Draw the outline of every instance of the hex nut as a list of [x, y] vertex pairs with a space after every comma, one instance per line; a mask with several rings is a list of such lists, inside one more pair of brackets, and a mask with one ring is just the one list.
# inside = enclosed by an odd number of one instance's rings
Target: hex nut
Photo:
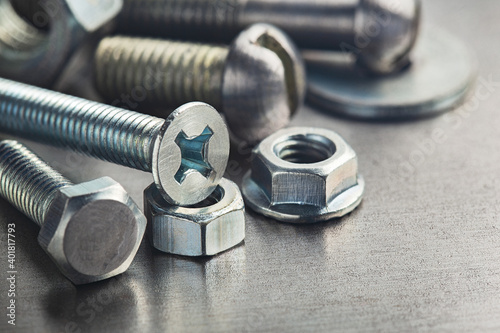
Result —
[[237, 185], [223, 177], [219, 185], [205, 201], [189, 207], [175, 206], [165, 201], [154, 184], [148, 187], [144, 193], [145, 214], [148, 220], [148, 232], [154, 247], [163, 252], [187, 256], [211, 256], [232, 248], [244, 240], [245, 236], [245, 212], [243, 199]]
[[254, 149], [250, 172], [246, 174], [243, 180], [243, 194], [248, 205], [254, 210], [262, 214], [280, 221], [295, 223], [312, 223], [342, 216], [350, 212], [358, 206], [361, 201], [364, 190], [364, 180], [358, 173], [358, 164], [357, 157], [353, 149], [336, 133], [327, 129], [295, 127], [282, 130], [264, 140]]
[[[19, 17], [12, 7], [9, 0], [0, 0], [0, 32], [0, 77], [14, 80], [43, 87], [52, 87], [58, 79], [62, 77], [65, 69], [78, 49], [84, 44], [90, 40], [91, 34], [111, 21], [119, 12], [123, 5], [123, 0], [101, 0], [91, 1], [69, 0], [41, 0], [29, 5], [16, 6], [28, 15], [33, 15], [32, 10], [36, 11], [35, 17], [30, 18], [36, 26], [49, 24], [49, 28], [46, 32], [42, 32]], [[32, 4], [36, 8], [29, 8]]]
[[99, 179], [76, 185], [62, 187], [48, 211], [38, 237], [39, 243], [59, 268], [64, 275], [77, 285], [99, 281], [122, 273], [128, 269], [141, 243], [146, 227], [146, 219], [140, 210], [120, 184], [108, 177], [104, 177]]

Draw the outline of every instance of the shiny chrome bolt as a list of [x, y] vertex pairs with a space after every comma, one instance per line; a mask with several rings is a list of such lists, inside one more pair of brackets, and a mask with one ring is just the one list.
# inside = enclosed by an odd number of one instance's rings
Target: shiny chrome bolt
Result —
[[101, 41], [95, 56], [95, 71], [97, 88], [107, 99], [118, 101], [120, 97], [135, 96], [142, 102], [159, 106], [180, 104], [195, 100], [207, 102], [223, 112], [234, 138], [252, 145], [288, 124], [290, 118], [302, 104], [305, 94], [305, 70], [298, 52], [288, 37], [278, 29], [266, 24], [257, 24], [240, 33], [230, 47], [224, 47], [153, 39], [118, 37], [109, 37]]
[[1, 141], [0, 146], [0, 195], [7, 200], [42, 228], [37, 240], [67, 278], [77, 285], [102, 280], [123, 273], [130, 265], [140, 245], [146, 226], [146, 219], [137, 206], [121, 186], [110, 178], [106, 177], [80, 184], [74, 185], [24, 146], [14, 141]]
[[57, 146], [65, 147], [104, 160], [148, 172], [152, 172], [155, 183], [163, 196], [172, 204], [183, 205], [195, 204], [207, 198], [217, 186], [224, 173], [229, 155], [229, 135], [226, 125], [216, 110], [207, 104], [198, 102], [185, 104], [173, 112], [166, 120], [63, 94], [0, 78], [0, 131], [29, 139], [37, 140]]
[[195, 40], [228, 41], [250, 24], [264, 22], [276, 25], [290, 35], [299, 47], [309, 49], [321, 49], [350, 52], [361, 66], [375, 73], [390, 73], [408, 64], [408, 55], [413, 46], [417, 35], [420, 18], [420, 0], [278, 0], [153, 0], [149, 1], [137, 0], [125, 0], [123, 9], [118, 18], [122, 32], [156, 35]]

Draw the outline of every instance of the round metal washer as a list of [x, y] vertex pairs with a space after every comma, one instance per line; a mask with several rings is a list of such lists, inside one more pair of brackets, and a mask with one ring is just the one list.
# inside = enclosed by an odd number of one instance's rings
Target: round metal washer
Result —
[[474, 57], [462, 42], [440, 29], [432, 28], [423, 31], [415, 47], [411, 65], [398, 73], [386, 76], [365, 76], [351, 67], [347, 68], [313, 61], [308, 63], [308, 102], [330, 111], [347, 116], [372, 119], [392, 119], [427, 116], [448, 110], [460, 104], [464, 101], [473, 85], [476, 75], [476, 69]]

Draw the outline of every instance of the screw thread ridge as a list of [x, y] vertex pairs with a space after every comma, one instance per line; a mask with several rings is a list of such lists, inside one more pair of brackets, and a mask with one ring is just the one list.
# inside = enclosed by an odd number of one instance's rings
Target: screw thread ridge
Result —
[[222, 83], [224, 67], [228, 52], [228, 48], [190, 43], [176, 42], [155, 39], [120, 37], [109, 37], [100, 42], [95, 59], [95, 69], [97, 88], [105, 96], [111, 99], [130, 94], [135, 102], [143, 101], [156, 104], [164, 103], [173, 106], [177, 106], [195, 100], [203, 101], [217, 108], [221, 106]]
[[27, 148], [18, 142], [9, 140], [0, 142], [0, 194], [5, 198], [19, 210], [29, 217], [41, 227], [45, 219], [45, 214], [52, 203], [59, 189], [66, 186], [72, 185], [72, 183], [48, 165]]
[[70, 148], [81, 153], [111, 162], [145, 171], [151, 171], [152, 153], [154, 141], [164, 122], [162, 119], [129, 111], [103, 104], [82, 99], [0, 78], [0, 131], [31, 139], [39, 140], [52, 145]]
[[[226, 34], [228, 30], [233, 30], [237, 28], [240, 14], [247, 0], [131, 0], [125, 0], [123, 9], [118, 18], [118, 22], [120, 27], [120, 31], [143, 32], [153, 31], [157, 34], [162, 31], [164, 36], [168, 36], [170, 31], [175, 31], [177, 35], [183, 38], [208, 34], [215, 32]], [[211, 31], [206, 31], [205, 27], [211, 27]]]

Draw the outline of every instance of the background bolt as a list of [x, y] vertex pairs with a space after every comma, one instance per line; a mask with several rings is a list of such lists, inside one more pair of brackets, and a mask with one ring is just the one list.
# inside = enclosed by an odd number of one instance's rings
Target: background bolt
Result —
[[107, 177], [77, 185], [74, 185], [25, 147], [15, 141], [1, 141], [0, 146], [0, 194], [18, 209], [39, 225], [41, 229], [38, 239], [40, 244], [67, 277], [76, 284], [83, 284], [108, 278], [122, 273], [129, 267], [141, 242], [146, 226], [146, 219], [137, 206], [119, 184]]
[[303, 103], [305, 92], [305, 70], [298, 52], [288, 37], [278, 29], [266, 24], [257, 24], [240, 33], [230, 47], [225, 47], [151, 39], [119, 37], [110, 37], [102, 40], [96, 52], [95, 61], [96, 84], [99, 92], [111, 100], [128, 95], [134, 96], [151, 105], [176, 105], [194, 100], [198, 100], [209, 103], [224, 113], [234, 138], [254, 144], [288, 124], [290, 118]]
[[0, 0], [0, 76], [10, 79], [45, 87], [53, 86], [60, 77], [73, 56], [80, 47], [87, 42], [91, 42], [90, 35], [110, 21], [122, 7], [122, 0], [100, 0], [88, 1], [66, 0], [54, 0], [12, 1], [17, 9], [22, 12], [22, 16], [28, 16], [26, 21], [18, 15], [11, 5], [11, 0]]
[[[225, 170], [229, 153], [229, 136], [225, 123], [215, 109], [204, 103], [189, 103], [178, 108], [166, 120], [63, 94], [0, 78], [0, 131], [70, 149], [111, 162], [152, 173], [156, 184], [165, 199], [173, 204], [184, 205], [194, 204], [206, 198], [215, 189]], [[208, 164], [209, 168], [201, 168]]]
[[374, 73], [390, 73], [408, 64], [408, 55], [414, 44], [418, 31], [420, 16], [420, 0], [414, 0], [282, 0], [154, 0], [150, 1], [134, 0], [125, 0], [123, 10], [119, 16], [119, 31], [124, 32], [157, 35], [194, 40], [227, 41], [234, 37], [240, 31], [253, 23], [264, 22], [276, 25], [288, 33], [301, 48], [334, 50], [352, 53], [360, 65]]

